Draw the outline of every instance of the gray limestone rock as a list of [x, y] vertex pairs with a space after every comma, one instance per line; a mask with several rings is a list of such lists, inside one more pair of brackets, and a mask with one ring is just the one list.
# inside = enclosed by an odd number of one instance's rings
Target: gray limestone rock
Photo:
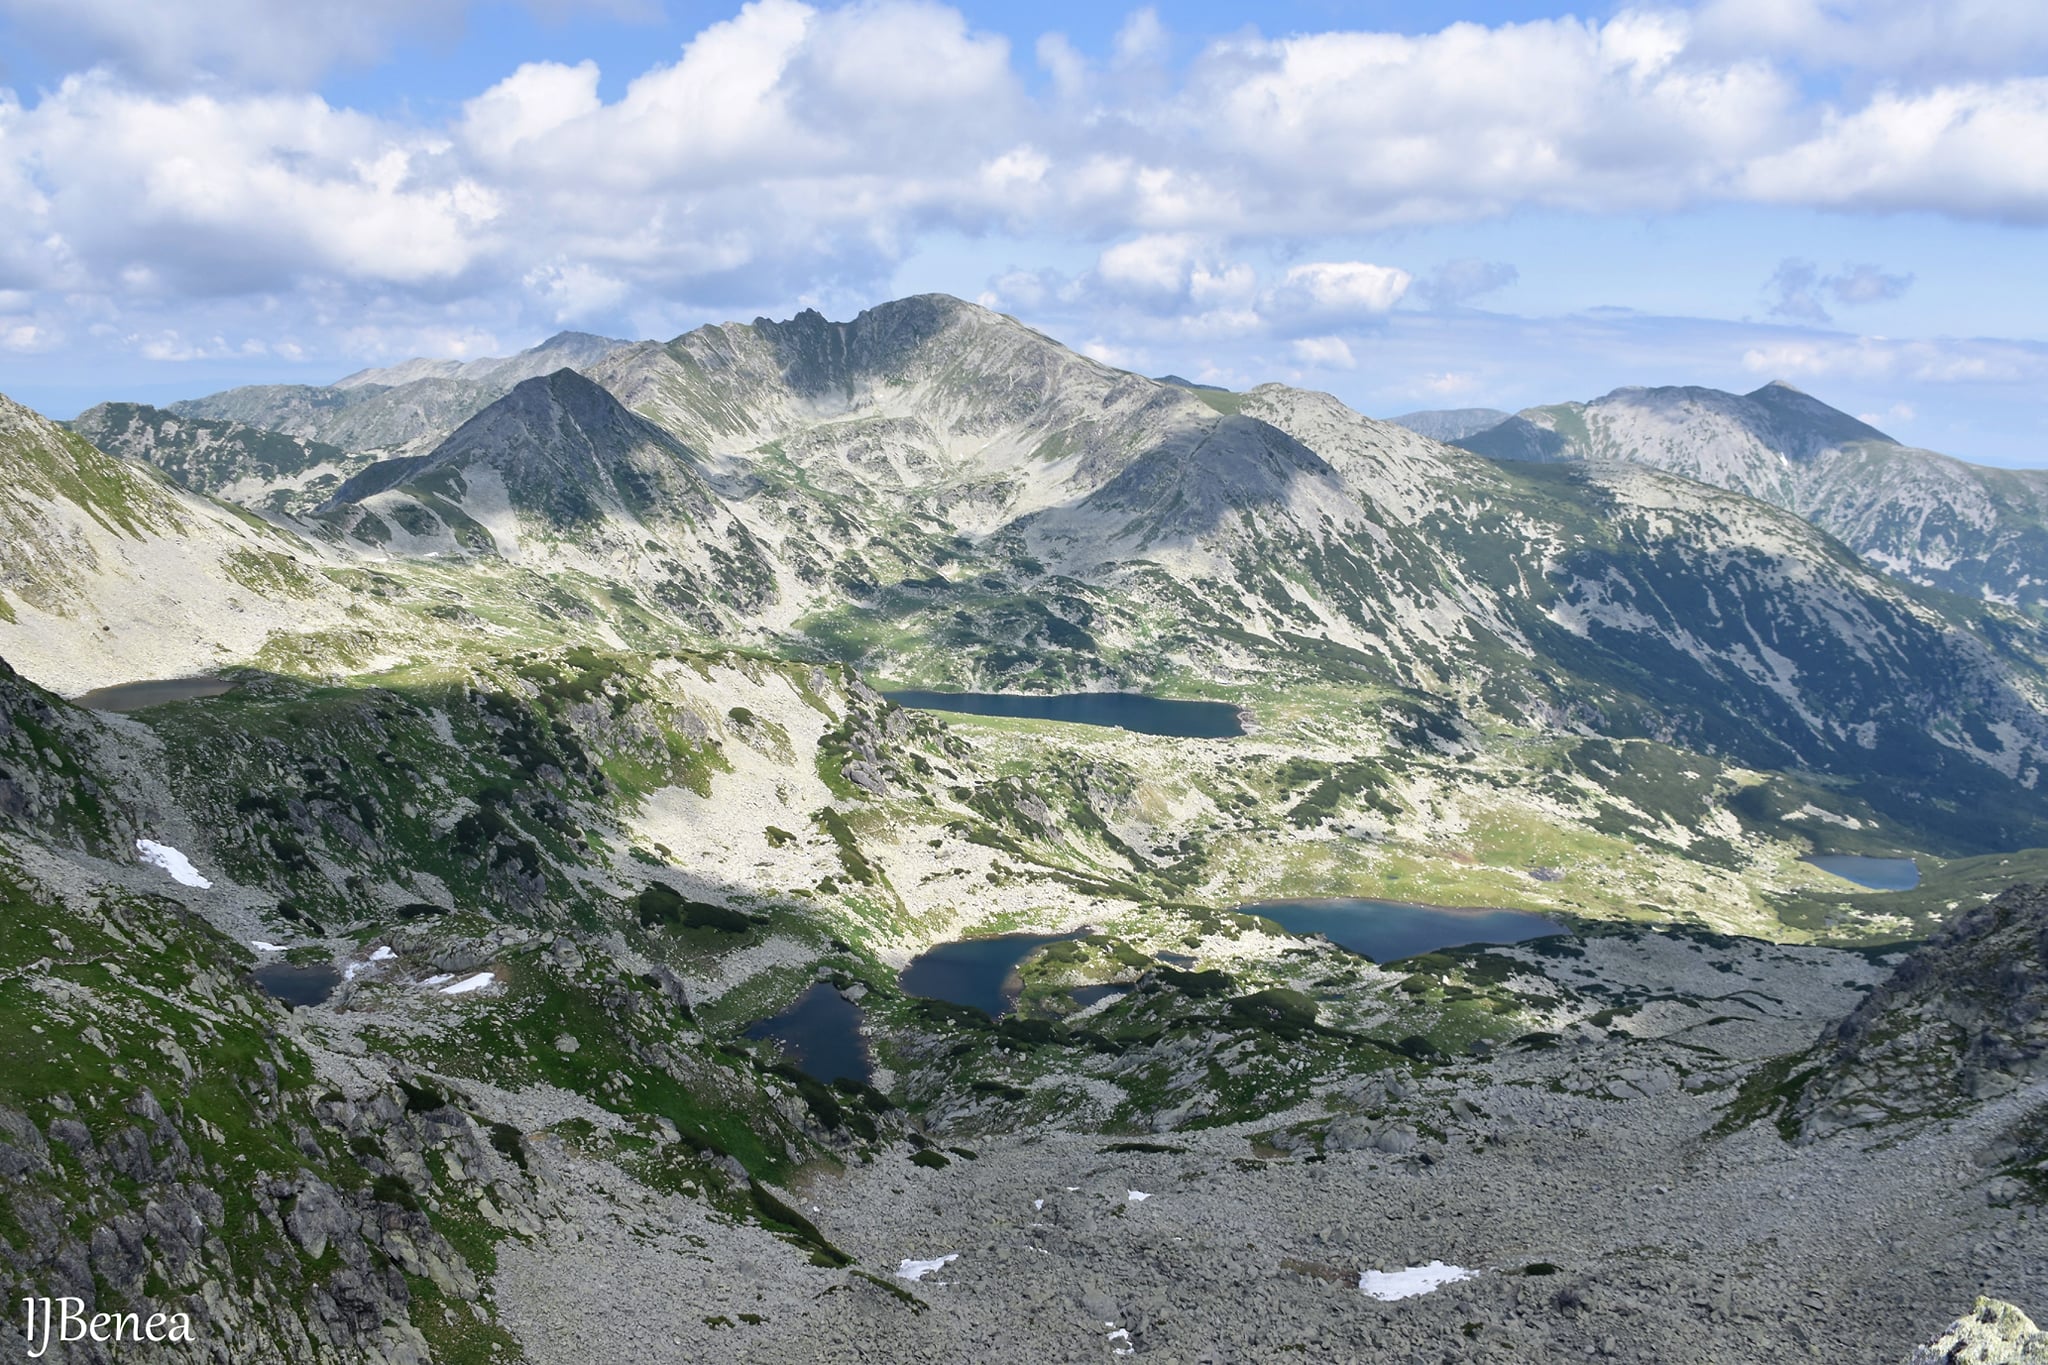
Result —
[[1954, 1321], [1944, 1334], [1931, 1343], [1914, 1348], [1901, 1365], [2048, 1365], [2048, 1332], [2042, 1332], [2024, 1312], [2008, 1302], [1980, 1296], [1969, 1314]]

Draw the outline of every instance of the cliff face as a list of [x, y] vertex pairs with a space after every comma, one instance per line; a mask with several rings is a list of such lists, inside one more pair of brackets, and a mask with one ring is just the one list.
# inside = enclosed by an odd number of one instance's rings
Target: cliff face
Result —
[[2021, 885], [1965, 913], [1903, 961], [1893, 975], [1820, 1041], [1820, 1064], [1810, 1073], [1789, 1113], [1802, 1141], [1810, 1142], [1847, 1129], [1872, 1129], [1902, 1121], [1959, 1117], [1985, 1101], [2003, 1101], [2011, 1112], [1990, 1125], [1996, 1130], [1972, 1158], [1979, 1167], [2000, 1172], [1986, 1192], [1995, 1203], [2037, 1199], [2048, 1193], [2048, 888]]
[[1817, 1133], [1886, 1119], [1949, 1114], [1968, 1101], [2009, 1094], [2048, 1077], [2048, 888], [2021, 885], [1965, 913], [1903, 961], [1894, 974], [1833, 1030], [1831, 1050], [1807, 1090], [1798, 1114], [1804, 1130]]

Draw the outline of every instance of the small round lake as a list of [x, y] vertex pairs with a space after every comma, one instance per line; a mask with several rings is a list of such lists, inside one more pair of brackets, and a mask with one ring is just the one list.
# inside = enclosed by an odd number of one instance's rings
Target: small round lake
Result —
[[302, 966], [278, 962], [257, 967], [252, 974], [256, 984], [265, 994], [296, 1007], [316, 1005], [324, 1001], [342, 979], [340, 972], [330, 964]]
[[811, 984], [785, 1011], [747, 1027], [746, 1038], [775, 1041], [801, 1071], [826, 1085], [841, 1079], [867, 1083], [872, 1079], [872, 1067], [860, 1029], [863, 1017], [859, 1006], [848, 1000], [827, 982]]
[[130, 712], [161, 704], [218, 696], [232, 690], [234, 683], [216, 678], [188, 677], [184, 678], [137, 681], [96, 689], [71, 699], [74, 704], [85, 708], [111, 712]]
[[901, 974], [900, 983], [906, 994], [971, 1006], [996, 1018], [1014, 1007], [1021, 985], [1016, 968], [1037, 948], [1083, 936], [1078, 932], [1057, 935], [1011, 934], [942, 943], [913, 959]]
[[1804, 857], [1800, 860], [1869, 890], [1884, 891], [1912, 890], [1919, 885], [1920, 877], [1915, 859], [1908, 857], [1879, 857], [1855, 855], [1817, 854]]
[[1156, 698], [1134, 693], [1098, 692], [1056, 695], [950, 692], [911, 689], [883, 693], [891, 700], [907, 708], [949, 711], [995, 717], [1050, 720], [1122, 729], [1140, 733], [1178, 737], [1215, 738], [1242, 736], [1245, 732], [1240, 709], [1230, 703]]
[[1239, 911], [1272, 920], [1295, 935], [1319, 934], [1342, 947], [1383, 964], [1427, 952], [1466, 945], [1513, 943], [1566, 932], [1563, 926], [1543, 916], [1514, 910], [1446, 908], [1370, 899], [1333, 899], [1305, 901], [1254, 903], [1238, 907]]

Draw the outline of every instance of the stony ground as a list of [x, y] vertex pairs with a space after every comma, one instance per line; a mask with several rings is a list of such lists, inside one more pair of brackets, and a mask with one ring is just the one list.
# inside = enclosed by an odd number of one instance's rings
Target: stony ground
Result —
[[[2048, 1098], [2040, 1082], [1947, 1123], [1894, 1133], [1874, 1149], [1856, 1132], [1796, 1147], [1767, 1119], [1721, 1137], [1713, 1133], [1752, 1059], [1805, 1047], [1874, 969], [1852, 954], [1733, 945], [1734, 975], [1773, 971], [1769, 989], [1729, 981], [1767, 1003], [1737, 1022], [1670, 1004], [1634, 1032], [1576, 1029], [1556, 1047], [1459, 1062], [1412, 1081], [1396, 1076], [1257, 1123], [1156, 1137], [1169, 1151], [1112, 1151], [1116, 1138], [1055, 1130], [981, 1141], [942, 1170], [911, 1165], [906, 1149], [842, 1172], [817, 1169], [792, 1193], [827, 1236], [915, 1303], [844, 1270], [814, 1269], [755, 1229], [718, 1225], [693, 1204], [636, 1204], [595, 1166], [561, 1170], [563, 1198], [578, 1214], [543, 1240], [501, 1245], [497, 1308], [537, 1362], [585, 1360], [594, 1341], [617, 1359], [789, 1361], [1115, 1360], [1119, 1351], [1152, 1360], [1630, 1361], [1898, 1360], [1987, 1293], [2037, 1310], [2048, 1278], [2048, 1237], [2040, 1210], [1987, 1203], [1987, 1172], [1970, 1158], [2018, 1114]], [[1397, 1303], [1367, 1298], [1358, 1276], [1435, 1261], [1478, 1271], [1471, 1279]], [[1650, 938], [1596, 963], [1617, 979], [1658, 965], [1684, 978], [1708, 950]], [[913, 1282], [891, 1273], [903, 1262], [955, 1257]]]

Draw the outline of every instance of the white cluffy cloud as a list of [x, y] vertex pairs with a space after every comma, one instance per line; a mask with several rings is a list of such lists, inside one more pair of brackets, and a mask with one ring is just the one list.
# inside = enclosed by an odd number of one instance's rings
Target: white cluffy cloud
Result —
[[[872, 0], [840, 7], [752, 0], [644, 70], [603, 72], [595, 62], [529, 61], [467, 97], [451, 116], [368, 113], [298, 91], [333, 62], [358, 62], [462, 20], [460, 0], [308, 0], [285, 11], [244, 0], [166, 0], [143, 15], [111, 0], [0, 0], [0, 14], [77, 72], [36, 94], [0, 92], [0, 349], [41, 353], [91, 338], [168, 358], [290, 353], [308, 337], [365, 350], [429, 332], [529, 333], [538, 323], [628, 327], [712, 309], [875, 294], [931, 238], [1058, 243], [1051, 260], [1094, 251], [1093, 268], [1048, 275], [1032, 261], [991, 288], [993, 298], [1093, 299], [1094, 315], [1196, 337], [1275, 336], [1313, 364], [1343, 363], [1335, 344], [1407, 300], [1447, 309], [1514, 281], [1513, 266], [1457, 260], [1424, 276], [1329, 245], [1375, 229], [1465, 222], [1527, 211], [1639, 216], [1725, 202], [2036, 224], [2048, 221], [2048, 79], [2036, 74], [2048, 37], [2041, 7], [1977, 0], [1940, 10], [1899, 0], [1708, 0], [1695, 8], [1627, 9], [1607, 21], [1455, 22], [1434, 33], [1231, 33], [1181, 60], [1157, 12], [1141, 10], [1099, 59], [1050, 34], [1025, 55], [937, 0]], [[1883, 297], [1881, 272], [1814, 292], [1841, 305]]]
[[377, 285], [418, 285], [457, 277], [488, 249], [501, 196], [454, 164], [444, 140], [398, 133], [384, 124], [309, 96], [150, 96], [96, 74], [70, 78], [30, 111], [0, 94], [0, 189], [15, 207], [9, 228], [0, 228], [0, 257], [24, 284], [48, 290], [149, 297], [172, 293], [206, 295], [283, 288], [304, 277], [333, 277]]
[[1302, 322], [1353, 322], [1386, 314], [1404, 296], [1413, 278], [1407, 271], [1393, 267], [1353, 261], [1311, 263], [1290, 267], [1281, 283], [1262, 301], [1262, 310], [1270, 316], [1283, 316]]
[[[1136, 336], [1226, 338], [1290, 337], [1296, 358], [1311, 366], [1349, 368], [1353, 362], [1347, 343], [1337, 332], [1375, 325], [1404, 297], [1412, 277], [1401, 268], [1358, 261], [1327, 261], [1296, 264], [1266, 275], [1247, 261], [1233, 259], [1221, 245], [1194, 234], [1145, 234], [1103, 249], [1092, 269], [1072, 278], [1049, 271], [1012, 271], [998, 277], [979, 298], [985, 306], [1026, 310], [1085, 307], [1116, 321], [1125, 332]], [[1111, 359], [1100, 346], [1096, 358]]]

